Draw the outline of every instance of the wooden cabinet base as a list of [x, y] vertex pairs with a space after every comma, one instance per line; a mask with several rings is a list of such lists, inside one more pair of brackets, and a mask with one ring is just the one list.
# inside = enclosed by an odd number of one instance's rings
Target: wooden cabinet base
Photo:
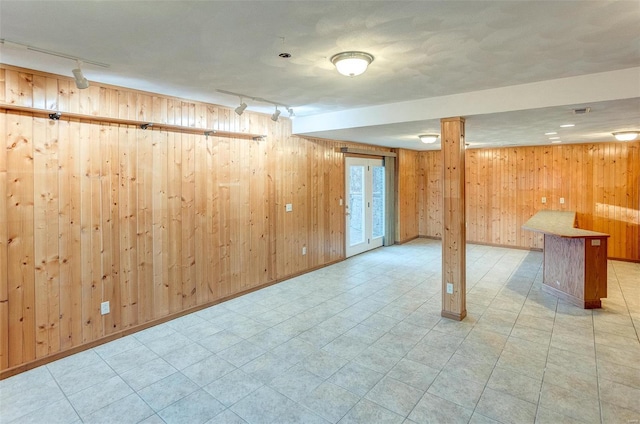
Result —
[[580, 307], [584, 309], [594, 309], [601, 308], [601, 299], [589, 300], [585, 300], [577, 298], [561, 291], [543, 283], [542, 290], [559, 298], [569, 302], [574, 305]]
[[601, 308], [601, 298], [607, 298], [607, 237], [575, 238], [568, 238], [545, 234], [544, 239], [544, 267], [543, 290], [553, 294], [577, 306], [587, 309]]

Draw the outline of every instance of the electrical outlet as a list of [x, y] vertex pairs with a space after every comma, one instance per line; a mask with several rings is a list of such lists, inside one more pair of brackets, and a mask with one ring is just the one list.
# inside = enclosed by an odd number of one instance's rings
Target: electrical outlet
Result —
[[285, 205], [285, 211], [288, 212], [292, 212], [293, 208], [292, 209], [292, 205], [293, 204], [289, 203]]
[[110, 313], [110, 305], [109, 301], [104, 301], [106, 302], [102, 302], [100, 306], [101, 314], [101, 315], [105, 315]]
[[565, 200], [562, 196], [560, 199], [560, 204], [564, 204], [565, 202]]
[[541, 203], [544, 204], [546, 204], [547, 200], [547, 199], [546, 197], [542, 197], [541, 199]]
[[306, 255], [307, 251], [307, 250], [306, 246], [303, 246], [302, 249], [302, 255]]
[[342, 206], [343, 204], [343, 200], [341, 197], [339, 200], [339, 205]]
[[451, 283], [447, 283], [446, 286], [446, 290], [447, 294], [453, 294], [454, 290], [453, 289], [453, 284]]

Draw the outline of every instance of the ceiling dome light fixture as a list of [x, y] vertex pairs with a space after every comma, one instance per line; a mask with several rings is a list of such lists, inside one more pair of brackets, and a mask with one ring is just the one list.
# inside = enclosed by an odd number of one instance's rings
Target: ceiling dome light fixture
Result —
[[439, 134], [424, 134], [418, 136], [421, 141], [426, 144], [430, 144], [435, 142], [440, 136]]
[[329, 59], [335, 65], [338, 72], [343, 75], [352, 77], [360, 75], [366, 71], [368, 66], [374, 61], [374, 57], [368, 53], [356, 51], [349, 51], [336, 54]]
[[622, 131], [618, 132], [613, 132], [614, 137], [619, 141], [631, 141], [636, 139], [640, 133], [639, 131]]

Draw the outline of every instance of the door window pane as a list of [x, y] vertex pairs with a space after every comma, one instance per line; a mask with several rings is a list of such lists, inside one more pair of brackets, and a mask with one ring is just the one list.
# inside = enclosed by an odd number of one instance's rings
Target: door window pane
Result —
[[384, 167], [380, 166], [374, 166], [372, 170], [373, 171], [372, 194], [372, 236], [375, 238], [384, 236], [385, 224], [385, 201], [384, 197], [385, 191], [385, 176]]
[[364, 242], [365, 236], [364, 232], [365, 220], [365, 209], [364, 204], [365, 200], [364, 193], [364, 166], [350, 166], [349, 173], [350, 171], [349, 204], [350, 209], [349, 222], [349, 242], [351, 246]]

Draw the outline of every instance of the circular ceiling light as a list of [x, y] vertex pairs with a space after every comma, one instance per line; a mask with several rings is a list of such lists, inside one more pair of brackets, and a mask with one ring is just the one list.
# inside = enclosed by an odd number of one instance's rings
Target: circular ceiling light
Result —
[[441, 135], [437, 134], [424, 134], [418, 136], [421, 141], [426, 144], [430, 144], [435, 142], [439, 137]]
[[330, 60], [336, 67], [339, 73], [343, 75], [352, 77], [357, 76], [365, 72], [368, 66], [374, 59], [374, 57], [368, 53], [355, 51], [348, 52], [339, 53], [331, 57]]
[[640, 132], [638, 131], [623, 131], [619, 132], [616, 132], [612, 133], [614, 136], [618, 141], [630, 141], [635, 140], [638, 136]]

